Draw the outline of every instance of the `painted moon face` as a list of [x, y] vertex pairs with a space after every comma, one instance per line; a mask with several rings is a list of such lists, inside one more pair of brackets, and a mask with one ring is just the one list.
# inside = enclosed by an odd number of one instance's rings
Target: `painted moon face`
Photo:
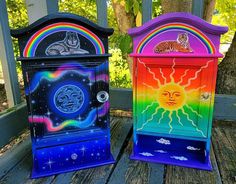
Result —
[[169, 83], [169, 84], [164, 85], [160, 87], [158, 94], [158, 100], [161, 107], [168, 110], [173, 111], [171, 110], [176, 110], [182, 108], [185, 102], [186, 97], [185, 93], [184, 88], [177, 84], [173, 83]]
[[82, 106], [84, 102], [84, 94], [82, 90], [77, 86], [73, 85], [64, 85], [57, 90], [54, 96], [54, 103], [57, 109], [62, 112], [65, 113], [74, 113], [78, 111]]

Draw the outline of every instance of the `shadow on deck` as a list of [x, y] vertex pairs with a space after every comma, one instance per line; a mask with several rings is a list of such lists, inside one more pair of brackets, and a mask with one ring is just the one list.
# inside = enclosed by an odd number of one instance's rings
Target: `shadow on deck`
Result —
[[34, 180], [30, 179], [31, 163], [32, 165], [31, 145], [29, 136], [26, 136], [23, 141], [15, 145], [4, 153], [0, 158], [0, 184], [6, 184], [45, 183], [56, 183], [60, 184], [73, 183], [110, 183], [114, 184], [129, 183], [138, 183], [142, 184], [146, 183], [155, 184], [163, 183], [168, 184], [173, 183], [177, 184], [192, 183], [207, 183], [214, 184], [227, 183], [229, 184], [236, 183], [236, 123], [219, 121], [214, 122], [212, 139], [211, 156], [211, 161], [213, 166], [213, 170], [212, 172], [193, 169], [159, 164], [148, 163], [137, 161], [133, 161], [129, 159], [132, 148], [132, 119], [129, 117], [113, 116], [111, 119], [111, 142], [113, 155], [116, 160], [115, 164], [100, 167], [61, 174]]

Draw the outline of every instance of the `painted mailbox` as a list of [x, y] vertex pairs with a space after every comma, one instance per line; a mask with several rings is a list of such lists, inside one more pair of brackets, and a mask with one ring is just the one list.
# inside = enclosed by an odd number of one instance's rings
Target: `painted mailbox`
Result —
[[113, 29], [99, 27], [99, 26], [82, 17], [71, 14], [57, 13], [42, 18], [26, 28], [19, 30], [13, 30], [12, 35], [18, 38], [20, 50], [22, 66], [28, 110], [28, 119], [30, 126], [32, 141], [33, 162], [32, 177], [35, 178], [68, 171], [98, 166], [106, 164], [115, 163], [110, 151], [109, 105], [109, 85], [108, 62], [108, 36], [113, 33]]
[[132, 55], [133, 59], [133, 104], [134, 126], [134, 135], [133, 139], [134, 143], [131, 159], [178, 165], [208, 170], [212, 169], [209, 156], [210, 152], [210, 142], [212, 121], [216, 79], [218, 58], [222, 56], [219, 52], [220, 35], [227, 32], [227, 27], [221, 27], [212, 25], [197, 17], [187, 13], [172, 13], [160, 16], [146, 23], [141, 27], [129, 29], [129, 33], [133, 39], [134, 46]]

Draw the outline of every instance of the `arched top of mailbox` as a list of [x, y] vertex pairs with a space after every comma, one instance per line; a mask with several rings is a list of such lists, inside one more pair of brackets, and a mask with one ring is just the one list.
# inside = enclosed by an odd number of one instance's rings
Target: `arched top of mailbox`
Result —
[[227, 32], [228, 28], [226, 27], [217, 26], [210, 24], [196, 16], [189, 13], [184, 13], [171, 13], [162, 15], [146, 23], [140, 27], [130, 29], [128, 32], [133, 38], [134, 47], [133, 54], [140, 54], [157, 55], [157, 54], [161, 55], [165, 54], [166, 55], [172, 54], [176, 55], [183, 54], [187, 55], [206, 54], [214, 54], [219, 55], [220, 34]]
[[113, 28], [105, 28], [101, 27], [85, 18], [77, 15], [66, 13], [57, 13], [48, 15], [42, 18], [25, 28], [11, 31], [12, 36], [19, 39], [20, 50], [21, 56], [26, 57], [37, 57], [54, 56], [79, 55], [95, 55], [99, 54], [99, 55], [108, 53], [108, 36], [113, 33]]

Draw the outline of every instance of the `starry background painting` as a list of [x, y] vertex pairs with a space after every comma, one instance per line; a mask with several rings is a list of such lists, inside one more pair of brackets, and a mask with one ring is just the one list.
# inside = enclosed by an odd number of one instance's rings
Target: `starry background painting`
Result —
[[[90, 165], [98, 165], [113, 161], [110, 151], [109, 122], [109, 104], [108, 97], [104, 102], [98, 101], [98, 96], [109, 90], [108, 82], [108, 62], [101, 63], [93, 66], [87, 66], [82, 62], [71, 61], [70, 67], [65, 68], [61, 67], [63, 63], [55, 67], [46, 67], [47, 63], [41, 63], [41, 68], [28, 71], [27, 74], [28, 85], [26, 87], [28, 91], [27, 100], [30, 107], [30, 112], [29, 117], [32, 134], [34, 160], [33, 175], [38, 176], [55, 173], [67, 170], [90, 167]], [[72, 86], [83, 96], [79, 98], [81, 104], [74, 106], [79, 109], [74, 109], [70, 112], [66, 112], [61, 109], [55, 101], [56, 97], [61, 89], [69, 88]], [[46, 123], [46, 119], [50, 119], [51, 127]], [[50, 78], [46, 76], [54, 76]], [[83, 72], [80, 72], [82, 67]]]

